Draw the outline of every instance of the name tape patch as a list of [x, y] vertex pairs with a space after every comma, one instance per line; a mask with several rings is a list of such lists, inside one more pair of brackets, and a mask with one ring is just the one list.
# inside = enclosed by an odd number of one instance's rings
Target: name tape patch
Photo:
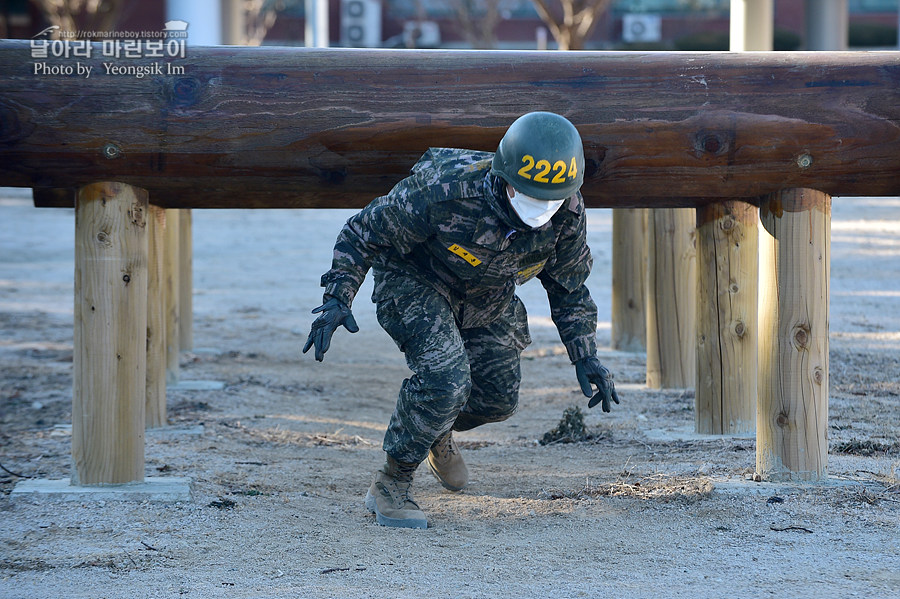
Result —
[[481, 261], [469, 252], [463, 248], [456, 244], [454, 244], [447, 248], [451, 252], [462, 258], [474, 267], [476, 267], [481, 264]]

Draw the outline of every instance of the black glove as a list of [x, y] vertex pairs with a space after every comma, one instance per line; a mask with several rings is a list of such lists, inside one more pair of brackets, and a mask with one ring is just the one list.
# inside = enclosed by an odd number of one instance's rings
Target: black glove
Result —
[[351, 333], [357, 333], [359, 328], [348, 306], [336, 298], [330, 298], [322, 305], [312, 310], [312, 314], [321, 313], [319, 317], [312, 323], [310, 333], [303, 350], [304, 355], [314, 344], [316, 349], [315, 354], [315, 359], [321, 362], [330, 346], [332, 336], [337, 328], [342, 325]]
[[[585, 396], [591, 398], [588, 404], [590, 409], [602, 401], [602, 412], [610, 412], [611, 407], [610, 400], [619, 405], [619, 399], [613, 383], [612, 376], [608, 370], [603, 366], [594, 355], [575, 361], [576, 374], [578, 381]], [[593, 394], [592, 383], [598, 386], [597, 394]]]

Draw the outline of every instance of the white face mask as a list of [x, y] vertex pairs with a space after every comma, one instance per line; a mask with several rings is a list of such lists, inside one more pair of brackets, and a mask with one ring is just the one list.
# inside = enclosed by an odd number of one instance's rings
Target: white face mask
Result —
[[508, 184], [506, 187], [508, 196], [511, 204], [516, 213], [525, 224], [533, 228], [537, 228], [547, 223], [563, 204], [565, 199], [553, 201], [543, 200], [533, 198], [511, 188]]

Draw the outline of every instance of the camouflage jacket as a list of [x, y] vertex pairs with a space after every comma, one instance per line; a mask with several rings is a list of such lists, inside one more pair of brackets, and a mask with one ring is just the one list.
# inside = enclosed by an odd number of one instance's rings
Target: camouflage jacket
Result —
[[321, 279], [326, 294], [350, 305], [370, 267], [375, 276], [374, 302], [409, 296], [412, 302], [421, 285], [432, 287], [447, 298], [462, 328], [483, 326], [501, 315], [515, 294], [515, 286], [537, 276], [547, 291], [553, 320], [572, 361], [596, 353], [596, 332], [597, 310], [585, 283], [593, 264], [586, 240], [586, 214], [580, 193], [571, 197], [546, 225], [532, 230], [509, 213], [503, 180], [489, 173], [493, 153], [432, 147], [412, 168], [411, 175], [397, 184], [386, 196], [379, 197], [347, 221], [336, 241], [331, 269]]

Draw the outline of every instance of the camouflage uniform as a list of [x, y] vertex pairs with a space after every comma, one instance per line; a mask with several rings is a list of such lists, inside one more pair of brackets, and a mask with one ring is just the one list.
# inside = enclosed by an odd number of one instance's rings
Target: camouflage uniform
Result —
[[424, 460], [435, 438], [449, 430], [467, 430], [485, 423], [505, 420], [517, 410], [521, 351], [531, 342], [524, 305], [515, 294], [515, 286], [537, 276], [547, 291], [553, 320], [572, 361], [594, 354], [597, 310], [585, 284], [593, 263], [586, 241], [586, 215], [580, 193], [570, 198], [548, 223], [534, 230], [518, 222], [505, 197], [505, 181], [489, 173], [494, 153], [432, 148], [416, 163], [409, 176], [347, 221], [336, 242], [332, 267], [321, 279], [326, 294], [350, 306], [369, 268], [373, 269], [375, 284], [373, 295], [379, 322], [402, 350], [414, 375], [404, 381], [382, 447], [397, 461], [419, 463]]

